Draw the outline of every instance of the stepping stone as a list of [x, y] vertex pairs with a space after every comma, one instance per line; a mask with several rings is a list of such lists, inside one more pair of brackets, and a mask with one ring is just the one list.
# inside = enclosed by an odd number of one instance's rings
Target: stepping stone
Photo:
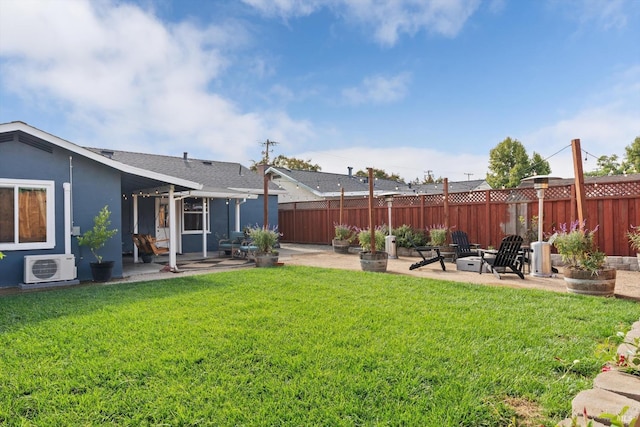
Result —
[[606, 390], [598, 389], [591, 389], [580, 392], [572, 401], [572, 415], [581, 415], [585, 407], [588, 417], [593, 419], [599, 422], [607, 424], [609, 420], [602, 418], [597, 417], [603, 413], [618, 414], [627, 405], [629, 408], [623, 417], [626, 421], [625, 426], [628, 426], [630, 420], [640, 416], [640, 402], [630, 399], [626, 397]]
[[594, 388], [605, 390], [619, 394], [634, 400], [640, 403], [640, 377], [632, 375], [616, 370], [609, 371], [600, 373], [594, 380]]

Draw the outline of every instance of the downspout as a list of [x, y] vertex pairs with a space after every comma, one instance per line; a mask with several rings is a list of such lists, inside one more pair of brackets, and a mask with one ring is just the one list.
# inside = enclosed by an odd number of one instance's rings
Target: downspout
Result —
[[73, 166], [72, 162], [73, 158], [72, 156], [69, 156], [69, 176], [70, 182], [69, 180], [70, 188], [70, 205], [71, 209], [70, 214], [70, 224], [73, 230], [74, 223], [73, 206]]
[[63, 183], [64, 199], [64, 235], [65, 255], [71, 255], [71, 229], [72, 231], [71, 222], [71, 183]]
[[207, 227], [208, 225], [206, 221], [207, 217], [207, 203], [208, 199], [203, 196], [202, 211], [202, 225], [203, 223], [202, 230], [202, 254], [203, 258], [207, 258]]

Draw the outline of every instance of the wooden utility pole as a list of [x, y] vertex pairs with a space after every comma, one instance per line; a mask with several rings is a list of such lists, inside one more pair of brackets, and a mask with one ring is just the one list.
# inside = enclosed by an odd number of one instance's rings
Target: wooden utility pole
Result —
[[373, 193], [374, 195], [373, 186], [373, 168], [368, 168], [369, 190], [369, 225], [370, 235], [371, 253], [374, 254], [376, 253], [375, 237], [375, 233], [373, 215]]
[[266, 142], [262, 143], [262, 145], [266, 148], [262, 152], [263, 156], [263, 160], [266, 165], [270, 164], [269, 157], [269, 153], [273, 151], [272, 147], [278, 144], [278, 142], [267, 139]]
[[343, 224], [343, 215], [344, 195], [344, 187], [341, 187], [340, 203], [339, 216], [339, 224]]
[[575, 182], [577, 209], [578, 218], [580, 230], [583, 230], [585, 225], [586, 219], [584, 216], [585, 208], [585, 199], [584, 180], [581, 149], [580, 139], [575, 139], [571, 141], [573, 157]]
[[449, 230], [449, 193], [448, 178], [444, 178], [443, 185], [444, 219], [444, 224], [446, 229]]
[[266, 171], [269, 166], [265, 163], [263, 171], [263, 195], [264, 199], [263, 208], [263, 229], [267, 230], [269, 221], [268, 216], [268, 191], [269, 179], [268, 175]]
[[263, 228], [267, 230], [269, 221], [268, 216], [268, 192], [269, 176], [266, 172], [269, 167], [270, 162], [269, 159], [269, 153], [273, 151], [272, 147], [278, 144], [278, 142], [267, 139], [262, 145], [266, 148], [262, 151], [263, 157], [263, 168], [258, 167], [258, 171], [262, 170], [263, 178], [263, 195], [264, 199], [263, 208]]

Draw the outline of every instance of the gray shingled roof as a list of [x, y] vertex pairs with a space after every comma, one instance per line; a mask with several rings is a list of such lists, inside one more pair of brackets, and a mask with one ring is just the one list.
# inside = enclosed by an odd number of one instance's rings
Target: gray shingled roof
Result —
[[[284, 176], [307, 187], [315, 193], [326, 196], [339, 193], [343, 187], [346, 193], [368, 193], [369, 187], [367, 178], [350, 175], [300, 170], [291, 170], [284, 168], [271, 167], [271, 171], [276, 171], [279, 175]], [[387, 179], [374, 179], [374, 191], [388, 193], [411, 194], [441, 194], [443, 190], [443, 183], [411, 185]], [[449, 193], [466, 192], [481, 189], [486, 189], [490, 188], [485, 180], [470, 180], [472, 181], [449, 182]]]
[[[262, 194], [264, 184], [262, 176], [238, 163], [226, 162], [160, 155], [113, 150], [87, 147], [89, 150], [122, 163], [148, 170], [198, 182], [203, 184], [203, 191], [249, 191], [255, 194]], [[269, 190], [277, 191], [277, 186], [270, 184]]]

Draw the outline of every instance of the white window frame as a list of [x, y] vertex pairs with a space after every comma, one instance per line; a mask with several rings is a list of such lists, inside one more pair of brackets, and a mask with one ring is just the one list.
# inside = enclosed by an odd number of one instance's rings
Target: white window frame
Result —
[[186, 225], [185, 215], [197, 215], [202, 216], [201, 212], [196, 213], [190, 212], [185, 212], [184, 206], [185, 200], [189, 198], [194, 199], [205, 199], [206, 201], [207, 210], [205, 224], [207, 234], [211, 233], [210, 229], [211, 207], [211, 198], [195, 197], [187, 197], [182, 199], [181, 208], [182, 217], [181, 226], [181, 234], [202, 234], [202, 230], [185, 230], [185, 223]]
[[[0, 250], [23, 250], [46, 249], [51, 249], [55, 248], [56, 241], [55, 236], [56, 223], [55, 218], [55, 182], [53, 181], [12, 179], [0, 178], [0, 188], [13, 188], [14, 192], [14, 243], [4, 243], [0, 242]], [[47, 219], [46, 242], [39, 242], [19, 243], [19, 192], [20, 188], [37, 189], [44, 189], [46, 192], [46, 217]]]

